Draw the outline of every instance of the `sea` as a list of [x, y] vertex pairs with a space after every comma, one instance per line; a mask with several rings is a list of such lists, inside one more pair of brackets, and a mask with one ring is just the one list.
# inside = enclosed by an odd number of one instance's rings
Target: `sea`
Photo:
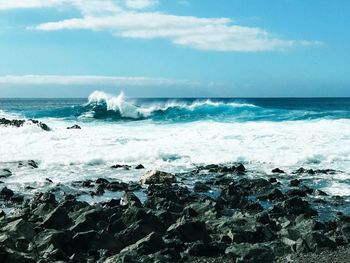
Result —
[[[1, 179], [9, 188], [23, 192], [40, 190], [48, 187], [50, 181], [68, 189], [70, 184], [75, 181], [100, 178], [110, 178], [123, 181], [138, 181], [144, 170], [111, 169], [110, 166], [117, 164], [134, 166], [140, 164], [145, 166], [146, 170], [157, 169], [169, 172], [180, 173], [189, 171], [200, 165], [243, 163], [253, 178], [255, 175], [274, 176], [270, 171], [277, 167], [285, 171], [285, 177], [292, 179], [298, 176], [310, 181], [320, 189], [332, 196], [350, 196], [350, 98], [169, 98], [144, 99], [127, 97], [123, 94], [113, 95], [96, 90], [88, 98], [74, 99], [0, 99], [0, 118], [15, 119], [37, 119], [47, 124], [52, 130], [48, 132], [41, 129], [37, 125], [27, 123], [21, 128], [0, 126], [0, 168], [8, 168], [14, 173], [10, 177]], [[301, 167], [308, 169], [332, 169], [336, 171], [331, 174], [292, 174]], [[40, 168], [18, 167], [18, 161], [35, 160]], [[76, 123], [82, 129], [66, 129]]]

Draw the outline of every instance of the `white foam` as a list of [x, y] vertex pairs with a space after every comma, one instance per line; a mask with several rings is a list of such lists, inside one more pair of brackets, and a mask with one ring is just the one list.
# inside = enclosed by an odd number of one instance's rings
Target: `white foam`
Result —
[[195, 164], [203, 164], [245, 161], [248, 168], [269, 171], [273, 168], [279, 167], [287, 171], [291, 171], [302, 166], [312, 168], [328, 168], [345, 171], [338, 175], [324, 175], [325, 179], [335, 181], [349, 179], [350, 167], [350, 137], [348, 133], [350, 126], [350, 120], [329, 120], [274, 122], [225, 123], [205, 121], [188, 123], [157, 124], [148, 120], [123, 123], [87, 122], [77, 122], [83, 128], [79, 130], [66, 130], [74, 123], [60, 120], [47, 119], [42, 121], [48, 124], [53, 130], [49, 132], [43, 131], [35, 125], [30, 125], [19, 128], [0, 127], [1, 146], [0, 151], [0, 164], [6, 162], [34, 159], [40, 162], [40, 169], [18, 169], [7, 181], [14, 185], [22, 185], [36, 182], [40, 185], [44, 185], [46, 177], [58, 182], [64, 183], [88, 178], [106, 176], [126, 180], [137, 180], [143, 171], [118, 172], [108, 168], [113, 164], [137, 164], [141, 163], [149, 169], [160, 169], [177, 172], [191, 168]]

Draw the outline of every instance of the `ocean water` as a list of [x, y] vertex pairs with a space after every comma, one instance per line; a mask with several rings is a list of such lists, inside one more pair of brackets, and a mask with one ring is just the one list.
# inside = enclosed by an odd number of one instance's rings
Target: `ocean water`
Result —
[[[0, 168], [11, 168], [13, 175], [3, 180], [12, 188], [24, 191], [25, 187], [45, 188], [47, 184], [46, 177], [66, 188], [73, 181], [103, 177], [127, 181], [138, 180], [144, 170], [116, 170], [109, 167], [115, 164], [137, 165], [141, 163], [148, 169], [159, 169], [171, 172], [186, 172], [202, 164], [242, 162], [251, 172], [251, 177], [258, 173], [269, 176], [272, 169], [278, 167], [286, 171], [290, 179], [297, 176], [290, 173], [300, 167], [316, 169], [333, 169], [338, 171], [334, 174], [301, 175], [305, 179], [310, 180], [321, 189], [332, 195], [350, 196], [350, 98], [258, 99], [132, 99], [120, 94], [116, 96], [97, 91], [84, 99], [0, 99], [0, 118], [36, 118], [50, 126], [52, 131], [46, 132], [34, 125], [28, 124], [21, 128], [7, 127], [0, 126]], [[39, 169], [18, 168], [18, 161], [31, 159], [39, 162]], [[74, 124], [81, 125], [82, 130], [69, 130], [65, 128]]]

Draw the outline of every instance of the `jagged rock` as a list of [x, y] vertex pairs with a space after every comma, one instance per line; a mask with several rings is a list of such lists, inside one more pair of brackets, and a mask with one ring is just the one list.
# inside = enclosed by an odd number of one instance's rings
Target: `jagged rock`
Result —
[[151, 170], [153, 171], [149, 171], [143, 175], [140, 179], [140, 182], [143, 184], [157, 184], [170, 183], [174, 183], [176, 182], [176, 178], [173, 174], [156, 170]]
[[130, 252], [135, 251], [135, 250], [139, 252], [139, 254], [151, 254], [156, 252], [165, 248], [165, 244], [162, 238], [159, 234], [153, 232], [141, 239], [134, 244], [127, 247], [123, 249], [120, 253]]
[[47, 215], [46, 219], [43, 221], [42, 225], [47, 228], [56, 229], [60, 229], [67, 228], [71, 223], [71, 221], [67, 213], [63, 208], [59, 207], [57, 207], [57, 208]]
[[141, 164], [140, 164], [136, 166], [135, 169], [144, 169], [145, 167]]
[[225, 253], [238, 263], [270, 263], [274, 262], [275, 256], [273, 252], [269, 247], [261, 245], [255, 244], [254, 245], [248, 244], [236, 244], [238, 245], [233, 245], [227, 248], [225, 252]]
[[128, 205], [140, 207], [142, 206], [142, 204], [138, 197], [133, 193], [131, 192], [126, 192], [120, 200], [120, 205], [124, 206]]
[[82, 128], [78, 125], [76, 124], [74, 125], [66, 128], [69, 129], [80, 129]]
[[188, 242], [201, 241], [207, 242], [211, 239], [207, 231], [206, 225], [204, 222], [197, 220], [192, 221], [180, 220], [180, 221], [170, 226], [167, 231], [169, 236], [171, 237], [175, 237], [175, 236], [179, 238], [184, 242]]
[[2, 228], [1, 231], [3, 233], [7, 233], [7, 237], [8, 235], [13, 241], [14, 239], [23, 237], [29, 240], [33, 238], [35, 234], [34, 229], [34, 225], [31, 223], [23, 219], [20, 219], [7, 223], [7, 225]]

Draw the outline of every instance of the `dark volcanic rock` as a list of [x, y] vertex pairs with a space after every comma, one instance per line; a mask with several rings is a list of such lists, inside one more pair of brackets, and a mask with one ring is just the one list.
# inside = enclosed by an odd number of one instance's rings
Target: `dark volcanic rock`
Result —
[[128, 165], [123, 165], [117, 164], [112, 166], [111, 167], [111, 168], [116, 169], [122, 169], [129, 170], [131, 167]]
[[207, 242], [211, 239], [209, 235], [207, 230], [206, 225], [204, 222], [195, 220], [193, 221], [180, 220], [179, 222], [174, 224], [169, 227], [167, 231], [169, 236], [171, 237], [175, 237], [175, 236], [179, 238], [184, 242], [202, 241]]
[[159, 234], [153, 232], [141, 239], [134, 244], [127, 247], [122, 250], [121, 253], [138, 251], [137, 252], [140, 254], [151, 254], [156, 252], [165, 248], [165, 244], [162, 238]]
[[238, 263], [270, 263], [274, 262], [275, 256], [273, 252], [269, 247], [261, 245], [255, 244], [257, 245], [245, 244], [241, 244], [237, 245], [233, 245], [227, 248], [225, 252], [228, 255], [234, 260]]
[[145, 167], [141, 164], [140, 164], [136, 166], [135, 169], [144, 169]]
[[50, 214], [48, 214], [46, 218], [42, 224], [45, 227], [51, 229], [62, 229], [66, 228], [70, 225], [71, 221], [67, 214], [66, 210], [60, 207], [55, 208]]
[[276, 168], [272, 170], [272, 173], [286, 173], [284, 171], [278, 168]]
[[193, 191], [198, 192], [208, 192], [211, 188], [205, 184], [201, 182], [196, 182], [193, 188]]
[[27, 120], [19, 120], [13, 119], [15, 120], [10, 120], [3, 118], [1, 118], [0, 121], [0, 125], [9, 126], [17, 127], [21, 127], [27, 122], [35, 124], [42, 129], [46, 131], [50, 131], [51, 129], [44, 123], [40, 122], [36, 120], [30, 119], [26, 121]]
[[66, 128], [69, 129], [80, 129], [82, 128], [78, 125], [76, 124], [74, 125]]
[[10, 189], [6, 187], [4, 187], [0, 192], [0, 198], [7, 200], [9, 200], [14, 194], [14, 192]]

